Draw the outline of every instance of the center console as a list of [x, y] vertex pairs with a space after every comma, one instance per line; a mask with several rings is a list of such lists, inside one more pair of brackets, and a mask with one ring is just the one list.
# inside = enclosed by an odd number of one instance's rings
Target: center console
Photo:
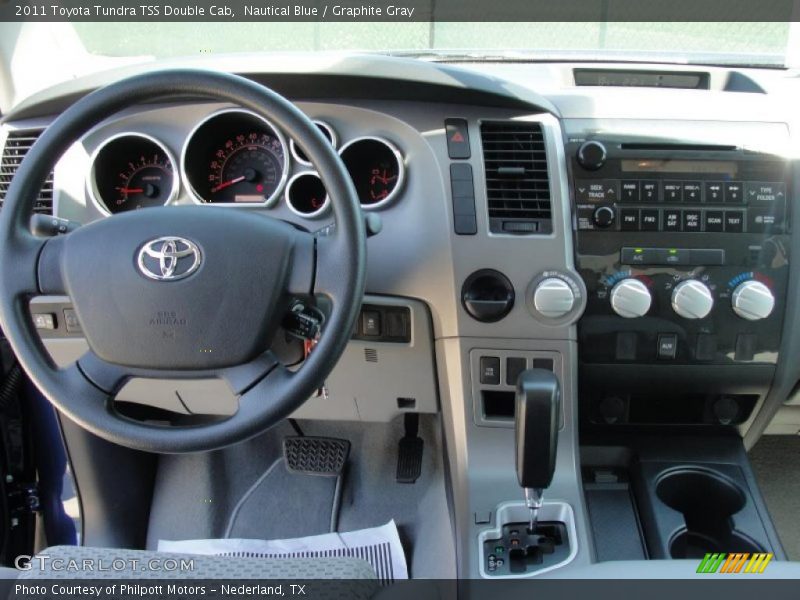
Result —
[[768, 388], [779, 353], [789, 270], [788, 218], [790, 187], [788, 162], [780, 157], [722, 144], [683, 144], [656, 139], [608, 134], [568, 143], [575, 204], [576, 265], [587, 287], [587, 307], [578, 325], [581, 385], [585, 392], [582, 417], [593, 424], [737, 424], [745, 421]]

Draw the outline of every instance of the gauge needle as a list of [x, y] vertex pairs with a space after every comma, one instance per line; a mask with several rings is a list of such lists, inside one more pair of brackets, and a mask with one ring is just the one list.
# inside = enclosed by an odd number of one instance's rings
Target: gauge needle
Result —
[[214, 193], [235, 184], [245, 180], [246, 179], [244, 175], [236, 178], [222, 183], [211, 189], [211, 192]]
[[145, 189], [139, 188], [129, 188], [119, 187], [121, 188], [117, 188], [117, 190], [125, 194], [130, 194], [143, 193]]

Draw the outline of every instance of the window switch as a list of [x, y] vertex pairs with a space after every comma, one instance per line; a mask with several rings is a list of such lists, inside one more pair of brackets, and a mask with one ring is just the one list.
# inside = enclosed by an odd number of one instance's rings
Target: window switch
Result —
[[484, 357], [486, 356], [480, 358], [480, 383], [487, 385], [500, 385], [500, 357]]

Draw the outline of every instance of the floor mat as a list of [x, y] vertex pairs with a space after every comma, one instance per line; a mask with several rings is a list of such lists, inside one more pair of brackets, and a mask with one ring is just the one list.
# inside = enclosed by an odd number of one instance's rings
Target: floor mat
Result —
[[158, 544], [158, 551], [178, 553], [257, 558], [315, 558], [348, 557], [358, 558], [370, 562], [381, 585], [387, 585], [397, 580], [408, 578], [407, 565], [395, 522], [391, 521], [383, 526], [343, 533], [336, 533], [293, 539], [262, 540], [256, 539], [215, 539], [174, 541], [160, 540]]
[[275, 461], [242, 497], [231, 513], [224, 536], [230, 538], [248, 538], [271, 539], [317, 535], [335, 530], [341, 482], [341, 477], [313, 475], [291, 472], [287, 469], [285, 459], [281, 458]]
[[789, 559], [796, 561], [800, 560], [800, 520], [797, 516], [800, 508], [800, 436], [789, 436], [767, 435], [761, 438], [749, 454], [751, 464], [768, 509]]

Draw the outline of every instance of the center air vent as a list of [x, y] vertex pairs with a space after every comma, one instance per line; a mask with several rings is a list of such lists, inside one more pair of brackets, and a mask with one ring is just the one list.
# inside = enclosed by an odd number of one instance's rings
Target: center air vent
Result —
[[546, 234], [552, 232], [550, 189], [543, 133], [541, 123], [507, 121], [503, 122], [484, 122], [481, 126], [481, 135], [483, 150], [490, 229], [492, 233], [531, 234]]
[[[11, 182], [21, 162], [42, 131], [42, 130], [16, 130], [8, 132], [0, 161], [0, 208], [4, 201]], [[52, 214], [53, 193], [53, 176], [51, 172], [42, 188], [36, 201], [34, 211], [43, 214]]]

